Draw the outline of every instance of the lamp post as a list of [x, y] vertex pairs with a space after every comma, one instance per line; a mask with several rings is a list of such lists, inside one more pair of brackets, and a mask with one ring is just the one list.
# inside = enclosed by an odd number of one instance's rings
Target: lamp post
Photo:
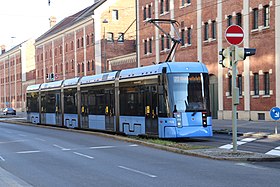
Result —
[[[106, 60], [107, 62], [106, 55], [106, 41], [107, 43], [106, 34], [106, 28], [104, 24], [104, 33], [103, 37], [104, 45], [103, 43], [104, 47], [104, 53], [103, 51], [104, 55], [103, 53], [104, 68], [104, 72], [107, 72], [107, 64]], [[105, 24], [109, 23], [108, 22], [107, 18], [106, 20], [105, 18], [102, 23]]]

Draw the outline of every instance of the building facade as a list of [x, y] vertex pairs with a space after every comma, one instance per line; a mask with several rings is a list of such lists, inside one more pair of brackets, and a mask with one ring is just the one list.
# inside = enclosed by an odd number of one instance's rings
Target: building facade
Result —
[[2, 52], [0, 56], [0, 100], [1, 98], [0, 106], [1, 110], [6, 107], [12, 107], [19, 111], [25, 111], [25, 97], [26, 99], [25, 91], [28, 85], [31, 85], [35, 83], [35, 62], [34, 58], [35, 54], [34, 45], [34, 39], [30, 39], [18, 45], [7, 51], [5, 51], [5, 48], [2, 48]]
[[[158, 63], [164, 60], [171, 48], [172, 44], [170, 40], [167, 36], [152, 24], [146, 23], [150, 19], [175, 19], [179, 24], [177, 30], [182, 41], [172, 59], [175, 62], [186, 61], [201, 62], [205, 63], [208, 68], [210, 76], [210, 85], [212, 113], [213, 117], [221, 119], [231, 119], [231, 101], [232, 97], [231, 84], [231, 77], [230, 70], [223, 68], [219, 63], [220, 58], [219, 51], [229, 46], [225, 39], [224, 33], [227, 27], [233, 24], [240, 25], [244, 31], [244, 40], [240, 47], [251, 48], [257, 48], [256, 55], [246, 58], [246, 60], [238, 62], [238, 69], [237, 84], [239, 91], [238, 119], [251, 120], [270, 120], [269, 113], [270, 109], [275, 106], [280, 106], [280, 86], [279, 82], [280, 78], [280, 70], [279, 66], [280, 60], [280, 36], [280, 21], [280, 2], [276, 0], [239, 0], [235, 1], [231, 0], [211, 0], [207, 1], [199, 0], [137, 0], [137, 16], [139, 20], [139, 28], [137, 32], [139, 40], [139, 57], [141, 65], [150, 65], [153, 63]], [[172, 36], [176, 36], [176, 31], [169, 25], [163, 24], [162, 28]]]
[[116, 56], [125, 55], [136, 51], [135, 40], [136, 19], [135, 8], [135, 0], [128, 0], [125, 4], [120, 2], [122, 0], [101, 0], [79, 12], [64, 19], [55, 25], [48, 31], [37, 39], [35, 43], [36, 57], [36, 83], [40, 83], [47, 82], [51, 80], [61, 80], [69, 78], [97, 74], [108, 71], [109, 69], [108, 59], [116, 57]]

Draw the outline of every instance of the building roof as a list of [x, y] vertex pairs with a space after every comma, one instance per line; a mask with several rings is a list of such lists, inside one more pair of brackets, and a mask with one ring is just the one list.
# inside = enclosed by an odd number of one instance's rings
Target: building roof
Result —
[[65, 18], [50, 29], [45, 33], [36, 39], [35, 42], [42, 40], [51, 36], [62, 31], [83, 20], [94, 14], [94, 10], [104, 3], [107, 0], [99, 0], [99, 1], [88, 7], [70, 16]]

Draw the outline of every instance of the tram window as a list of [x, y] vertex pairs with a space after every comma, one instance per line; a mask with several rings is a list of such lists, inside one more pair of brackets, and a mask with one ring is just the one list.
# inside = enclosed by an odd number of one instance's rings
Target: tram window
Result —
[[65, 90], [64, 95], [64, 113], [72, 114], [76, 114], [77, 112], [76, 91], [77, 90]]
[[30, 112], [39, 112], [39, 105], [38, 98], [39, 100], [38, 93], [28, 93], [27, 96], [27, 111]]
[[137, 87], [133, 87], [129, 88], [123, 88], [121, 89], [120, 100], [120, 113], [121, 115], [138, 116], [143, 116], [145, 111], [144, 104], [143, 106], [143, 101], [144, 93], [140, 91], [141, 90]]
[[104, 91], [103, 89], [101, 90], [94, 90], [90, 91], [88, 101], [89, 101], [88, 104], [89, 114], [94, 115], [104, 115], [105, 113], [105, 98]]
[[167, 117], [167, 107], [166, 102], [164, 96], [165, 95], [160, 94], [159, 97], [158, 109], [158, 113], [159, 117]]

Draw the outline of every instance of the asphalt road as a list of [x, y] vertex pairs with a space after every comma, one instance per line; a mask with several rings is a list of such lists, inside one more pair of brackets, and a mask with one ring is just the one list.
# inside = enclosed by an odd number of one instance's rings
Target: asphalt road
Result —
[[193, 157], [168, 152], [117, 140], [111, 138], [76, 132], [53, 129], [35, 127], [0, 123], [0, 176], [5, 178], [11, 182], [17, 182], [18, 186], [95, 186], [185, 186], [250, 186], [279, 186], [280, 169], [246, 163], [213, 160]]

